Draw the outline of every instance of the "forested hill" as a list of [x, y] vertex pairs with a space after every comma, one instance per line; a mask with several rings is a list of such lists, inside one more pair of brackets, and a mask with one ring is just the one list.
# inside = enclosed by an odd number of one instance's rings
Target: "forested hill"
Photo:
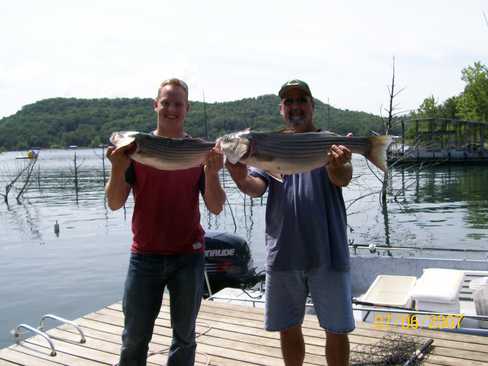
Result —
[[[113, 131], [124, 130], [150, 131], [155, 128], [156, 120], [151, 99], [131, 98], [97, 99], [54, 98], [39, 101], [25, 106], [16, 114], [0, 119], [0, 150], [26, 149], [33, 147], [47, 148], [66, 147], [70, 145], [87, 146], [97, 146], [102, 143], [108, 143], [108, 138]], [[208, 133], [211, 140], [225, 133], [239, 130], [249, 127], [254, 130], [269, 131], [282, 128], [283, 124], [279, 111], [279, 98], [275, 95], [266, 95], [255, 98], [251, 98], [228, 102], [205, 103], [208, 126]], [[352, 132], [356, 135], [369, 135], [371, 130], [382, 131], [383, 127], [380, 117], [362, 112], [334, 109], [316, 99], [315, 119], [317, 126], [342, 134]], [[205, 117], [203, 102], [191, 102], [191, 108], [186, 121], [186, 131], [195, 137], [205, 137]]]

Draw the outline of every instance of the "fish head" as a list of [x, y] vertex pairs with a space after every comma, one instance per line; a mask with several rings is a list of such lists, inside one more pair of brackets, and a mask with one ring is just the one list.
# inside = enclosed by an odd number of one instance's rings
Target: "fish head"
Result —
[[127, 146], [134, 142], [136, 138], [136, 135], [140, 133], [139, 132], [133, 131], [121, 131], [117, 132], [113, 132], [109, 140], [112, 144], [118, 148], [120, 147]]
[[225, 135], [221, 137], [217, 140], [217, 144], [220, 148], [225, 156], [232, 164], [236, 164], [240, 159], [246, 156], [249, 150], [250, 142], [248, 136], [250, 131], [251, 130], [247, 129], [245, 130]]

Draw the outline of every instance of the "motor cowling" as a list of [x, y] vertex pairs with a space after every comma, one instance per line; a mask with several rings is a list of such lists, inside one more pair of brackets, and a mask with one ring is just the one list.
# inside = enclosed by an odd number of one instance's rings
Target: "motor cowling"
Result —
[[[212, 294], [226, 287], [241, 288], [248, 287], [256, 283], [256, 268], [254, 267], [250, 249], [247, 242], [242, 238], [236, 235], [223, 232], [210, 231], [205, 234], [205, 267], [210, 284]], [[208, 295], [208, 290], [205, 285], [207, 291], [206, 295]]]

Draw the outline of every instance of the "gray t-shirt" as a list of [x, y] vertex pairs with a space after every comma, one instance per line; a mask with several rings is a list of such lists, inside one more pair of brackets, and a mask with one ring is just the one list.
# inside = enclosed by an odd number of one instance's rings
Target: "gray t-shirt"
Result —
[[250, 174], [263, 179], [268, 185], [268, 193], [266, 213], [266, 244], [267, 254], [266, 271], [291, 270], [309, 270], [324, 265], [339, 272], [349, 270], [349, 252], [347, 240], [347, 221], [345, 207], [341, 189], [330, 182], [326, 169], [323, 167], [304, 173], [283, 176], [283, 184], [277, 181], [266, 173], [258, 169], [250, 168]]

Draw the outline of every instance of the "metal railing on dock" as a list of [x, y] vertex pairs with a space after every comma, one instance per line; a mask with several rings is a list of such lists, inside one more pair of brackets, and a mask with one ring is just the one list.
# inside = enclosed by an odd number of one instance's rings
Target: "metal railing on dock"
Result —
[[57, 354], [53, 340], [49, 335], [45, 332], [44, 325], [46, 319], [51, 319], [56, 320], [64, 324], [68, 324], [72, 326], [77, 330], [81, 337], [79, 343], [83, 344], [86, 343], [86, 338], [80, 326], [74, 322], [53, 314], [46, 314], [41, 317], [38, 328], [23, 323], [18, 325], [12, 332], [15, 340], [16, 345], [17, 343], [19, 346], [23, 339], [23, 335], [28, 332], [21, 332], [21, 329], [24, 329], [37, 335], [45, 339], [49, 344], [50, 350], [51, 348], [50, 356], [53, 357]]

